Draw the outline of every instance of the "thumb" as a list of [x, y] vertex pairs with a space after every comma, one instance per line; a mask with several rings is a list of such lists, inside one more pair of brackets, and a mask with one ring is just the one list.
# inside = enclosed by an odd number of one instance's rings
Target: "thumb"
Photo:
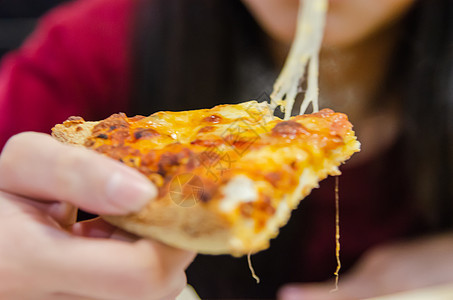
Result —
[[146, 177], [137, 171], [109, 158], [87, 149], [61, 144], [48, 135], [36, 133], [22, 133], [11, 138], [5, 146], [0, 157], [0, 190], [38, 200], [67, 202], [95, 214], [126, 214], [138, 210], [157, 195], [157, 189]]

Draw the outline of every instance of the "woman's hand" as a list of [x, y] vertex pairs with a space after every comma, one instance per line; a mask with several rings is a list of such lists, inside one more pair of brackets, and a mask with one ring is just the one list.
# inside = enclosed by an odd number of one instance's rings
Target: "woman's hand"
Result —
[[289, 285], [280, 290], [279, 298], [287, 300], [298, 299], [321, 299], [325, 300], [354, 299], [361, 299], [425, 287], [449, 283], [453, 284], [453, 234], [446, 234], [402, 243], [379, 247], [368, 252], [352, 271], [340, 277], [339, 290], [335, 292], [330, 292], [334, 287], [333, 283]]
[[115, 300], [164, 299], [176, 297], [185, 285], [186, 280], [184, 270], [194, 258], [193, 253], [172, 248], [151, 240], [139, 240], [111, 226], [99, 219], [75, 224], [76, 207], [98, 214], [126, 214], [139, 209], [148, 201], [156, 196], [156, 189], [145, 177], [122, 164], [85, 149], [64, 145], [43, 134], [33, 133], [22, 133], [10, 139], [0, 157], [0, 299], [17, 300], [37, 299], [54, 300], [90, 299]]

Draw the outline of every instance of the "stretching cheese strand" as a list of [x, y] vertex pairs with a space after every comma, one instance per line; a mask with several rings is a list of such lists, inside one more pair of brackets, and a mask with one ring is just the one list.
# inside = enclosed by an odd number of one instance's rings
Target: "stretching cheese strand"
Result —
[[[307, 89], [303, 100], [300, 107], [300, 114], [304, 114], [307, 110], [308, 106], [312, 103], [313, 113], [319, 110], [318, 100], [319, 90], [318, 85], [319, 63], [319, 53], [322, 41], [328, 4], [328, 0], [300, 0], [298, 14], [298, 20], [295, 38], [284, 66], [274, 85], [273, 91], [271, 95], [271, 107], [274, 111], [279, 105], [285, 114], [284, 119], [288, 120], [291, 116], [296, 97], [300, 91], [300, 86], [305, 77], [307, 81]], [[335, 273], [335, 287], [334, 291], [338, 290], [339, 271], [341, 267], [339, 252], [340, 252], [339, 211], [338, 177], [335, 178], [335, 197], [336, 217], [335, 221], [336, 231], [335, 237], [336, 245], [336, 253], [337, 267]], [[247, 257], [252, 276], [259, 284], [259, 279], [256, 275], [251, 264], [250, 253]]]
[[304, 114], [311, 102], [314, 112], [319, 111], [318, 100], [318, 92], [319, 52], [323, 36], [326, 13], [328, 5], [328, 0], [300, 0], [298, 15], [298, 20], [295, 38], [284, 66], [274, 85], [273, 91], [271, 95], [271, 106], [274, 110], [279, 105], [285, 114], [285, 120], [290, 118], [296, 97], [300, 90], [301, 83], [305, 76], [307, 81], [307, 90], [303, 101], [300, 108], [300, 114]]

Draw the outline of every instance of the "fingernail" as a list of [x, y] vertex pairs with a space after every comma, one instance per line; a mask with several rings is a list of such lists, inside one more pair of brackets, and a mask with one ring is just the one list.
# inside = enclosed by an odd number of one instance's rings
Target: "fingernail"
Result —
[[157, 188], [145, 177], [131, 171], [129, 172], [114, 172], [111, 176], [107, 184], [107, 196], [112, 205], [119, 209], [118, 213], [125, 213], [136, 212], [143, 208], [148, 202], [157, 196]]

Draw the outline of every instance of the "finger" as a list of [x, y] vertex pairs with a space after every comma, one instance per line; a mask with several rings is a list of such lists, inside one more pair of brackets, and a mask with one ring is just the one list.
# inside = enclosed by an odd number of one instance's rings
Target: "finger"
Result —
[[116, 240], [124, 241], [129, 242], [136, 242], [139, 238], [132, 234], [122, 230], [108, 223], [100, 218], [97, 218], [90, 220], [76, 223], [68, 230], [75, 235], [83, 237], [100, 238], [108, 238]]
[[22, 133], [11, 138], [5, 146], [0, 158], [0, 189], [9, 192], [36, 199], [67, 202], [90, 212], [101, 214], [123, 214], [138, 210], [158, 193], [156, 189], [147, 178], [138, 172], [118, 162], [86, 149], [62, 144], [45, 134], [33, 133]]
[[181, 289], [185, 283], [184, 270], [193, 259], [195, 254], [169, 247], [159, 243], [146, 240], [141, 240], [133, 244], [110, 240], [98, 239], [77, 238], [66, 242], [61, 242], [56, 245], [49, 245], [52, 250], [41, 254], [38, 264], [43, 264], [49, 271], [54, 274], [66, 274], [63, 278], [53, 279], [52, 282], [42, 282], [44, 286], [57, 286], [62, 289], [57, 292], [62, 292], [104, 299], [158, 299]]
[[140, 240], [140, 241], [145, 249], [151, 249], [155, 248], [160, 253], [165, 254], [162, 258], [166, 260], [165, 263], [166, 265], [183, 267], [184, 271], [190, 264], [195, 259], [196, 253], [192, 251], [188, 251], [172, 247], [157, 241], [145, 239]]
[[106, 222], [100, 218], [95, 218], [95, 219], [79, 222], [74, 224], [69, 228], [68, 228], [70, 232], [77, 236], [83, 237], [102, 238], [109, 238], [113, 234], [116, 229], [116, 227]]
[[49, 216], [55, 220], [60, 226], [65, 227], [69, 226], [75, 223], [77, 217], [77, 213], [78, 209], [73, 205], [68, 203], [60, 202], [42, 202], [29, 199], [21, 197], [15, 197], [12, 194], [9, 198], [12, 200], [17, 199], [14, 201], [20, 201], [23, 203], [33, 207], [37, 209], [42, 213]]
[[[187, 278], [184, 272], [181, 272], [180, 275], [176, 281], [177, 282], [172, 289], [168, 291], [167, 295], [162, 298], [162, 300], [174, 300], [183, 293], [183, 292], [187, 285]], [[186, 299], [184, 297], [180, 299]], [[194, 298], [192, 297], [193, 298], [188, 298], [190, 299]]]
[[116, 228], [114, 232], [111, 234], [110, 239], [127, 242], [134, 242], [140, 239], [140, 238], [133, 234], [125, 231], [121, 229], [117, 228]]
[[50, 204], [44, 209], [44, 213], [48, 214], [50, 216], [58, 222], [61, 226], [65, 227], [74, 224], [77, 218], [77, 214], [78, 208], [73, 205], [68, 203], [62, 202], [54, 202]]
[[0, 197], [2, 200], [0, 203], [0, 210], [4, 216], [19, 213], [24, 213], [29, 216], [38, 215], [50, 217], [51, 220], [61, 227], [67, 227], [75, 222], [77, 213], [77, 209], [73, 206], [67, 203], [49, 202], [41, 202], [20, 196], [0, 191]]

